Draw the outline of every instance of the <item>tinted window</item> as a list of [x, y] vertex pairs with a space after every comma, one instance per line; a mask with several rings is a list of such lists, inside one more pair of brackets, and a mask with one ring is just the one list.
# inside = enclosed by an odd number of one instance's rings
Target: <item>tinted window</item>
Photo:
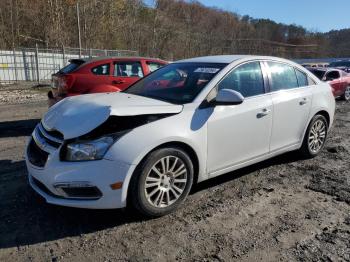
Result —
[[326, 72], [327, 71], [322, 70], [313, 69], [309, 70], [319, 79], [322, 80], [322, 79], [324, 76]]
[[295, 88], [299, 86], [298, 83], [295, 72], [293, 67], [285, 64], [274, 62], [268, 62], [271, 74], [271, 92], [280, 90], [287, 89]]
[[297, 69], [295, 70], [299, 86], [302, 87], [310, 85], [308, 83], [308, 78], [306, 74], [302, 72]]
[[263, 75], [262, 74], [259, 62], [252, 62], [240, 66], [228, 74], [218, 85], [218, 89], [232, 89], [241, 93], [244, 97], [248, 97], [262, 94], [265, 92], [264, 87]]
[[153, 62], [147, 62], [147, 65], [150, 72], [152, 72], [158, 69], [163, 66], [165, 65], [159, 63]]
[[114, 65], [114, 76], [127, 77], [139, 77], [139, 78], [144, 76], [143, 74], [142, 67], [140, 62], [132, 61], [125, 61], [121, 62], [116, 62]]
[[92, 73], [96, 75], [109, 75], [110, 65], [108, 64], [102, 64], [104, 65], [100, 65], [96, 67], [92, 68]]
[[340, 78], [340, 75], [338, 71], [329, 71], [331, 72], [327, 72], [326, 77], [326, 81], [329, 81]]
[[153, 73], [145, 77], [124, 91], [123, 92], [157, 99], [178, 104], [182, 104], [192, 102], [195, 98], [220, 70], [228, 64], [218, 63], [174, 63], [159, 69]]
[[350, 67], [350, 61], [340, 61], [336, 62], [333, 62], [329, 64], [329, 67]]
[[71, 63], [59, 70], [59, 73], [64, 73], [64, 74], [73, 72], [75, 70], [81, 65], [85, 62], [81, 60], [75, 60], [77, 61], [72, 61]]

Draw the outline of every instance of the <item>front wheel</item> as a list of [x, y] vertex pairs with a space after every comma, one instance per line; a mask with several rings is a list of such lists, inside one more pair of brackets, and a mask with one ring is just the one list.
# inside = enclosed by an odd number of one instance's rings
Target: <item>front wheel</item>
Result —
[[317, 156], [322, 149], [324, 147], [327, 135], [328, 129], [328, 123], [326, 119], [323, 115], [315, 115], [311, 121], [306, 132], [300, 152], [305, 158], [311, 158]]
[[136, 170], [131, 181], [129, 196], [133, 207], [144, 215], [151, 217], [157, 217], [165, 215], [175, 210], [186, 198], [191, 188], [193, 181], [193, 175], [194, 171], [192, 162], [189, 156], [182, 149], [176, 148], [161, 148], [149, 154]]
[[346, 88], [344, 93], [341, 97], [343, 100], [348, 101], [350, 100], [350, 86], [346, 86], [348, 87]]

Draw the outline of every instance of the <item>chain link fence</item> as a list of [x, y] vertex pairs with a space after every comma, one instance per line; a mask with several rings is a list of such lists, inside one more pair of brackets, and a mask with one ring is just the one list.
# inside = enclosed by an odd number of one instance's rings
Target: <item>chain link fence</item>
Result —
[[16, 48], [12, 50], [0, 50], [0, 84], [8, 84], [20, 81], [27, 81], [36, 82], [40, 84], [48, 83], [51, 79], [51, 75], [56, 72], [61, 68], [68, 64], [70, 59], [82, 58], [103, 57], [135, 56], [139, 55], [137, 51], [125, 50], [112, 50], [90, 49], [69, 48], [65, 47], [59, 48], [39, 48]]

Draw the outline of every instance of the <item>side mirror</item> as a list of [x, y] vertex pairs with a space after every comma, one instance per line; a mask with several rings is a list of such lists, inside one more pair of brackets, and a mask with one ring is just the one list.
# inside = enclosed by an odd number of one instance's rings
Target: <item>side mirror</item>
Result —
[[243, 103], [244, 99], [243, 95], [240, 93], [234, 90], [228, 89], [222, 89], [218, 91], [216, 98], [213, 103], [216, 105], [237, 105]]

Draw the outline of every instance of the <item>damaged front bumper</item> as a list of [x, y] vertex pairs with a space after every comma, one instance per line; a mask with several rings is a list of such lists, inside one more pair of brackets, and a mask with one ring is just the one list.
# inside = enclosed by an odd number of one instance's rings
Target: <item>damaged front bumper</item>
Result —
[[[28, 152], [26, 152], [26, 161], [28, 172], [29, 183], [34, 190], [45, 199], [47, 203], [64, 206], [97, 209], [107, 209], [122, 208], [126, 206], [126, 200], [128, 184], [128, 179], [134, 171], [135, 166], [118, 161], [113, 161], [104, 159], [95, 161], [75, 162], [63, 162], [59, 160], [59, 149], [54, 152], [49, 154], [46, 164], [42, 167], [37, 167], [30, 162], [28, 156]], [[119, 182], [122, 186], [116, 190], [113, 185]]]

